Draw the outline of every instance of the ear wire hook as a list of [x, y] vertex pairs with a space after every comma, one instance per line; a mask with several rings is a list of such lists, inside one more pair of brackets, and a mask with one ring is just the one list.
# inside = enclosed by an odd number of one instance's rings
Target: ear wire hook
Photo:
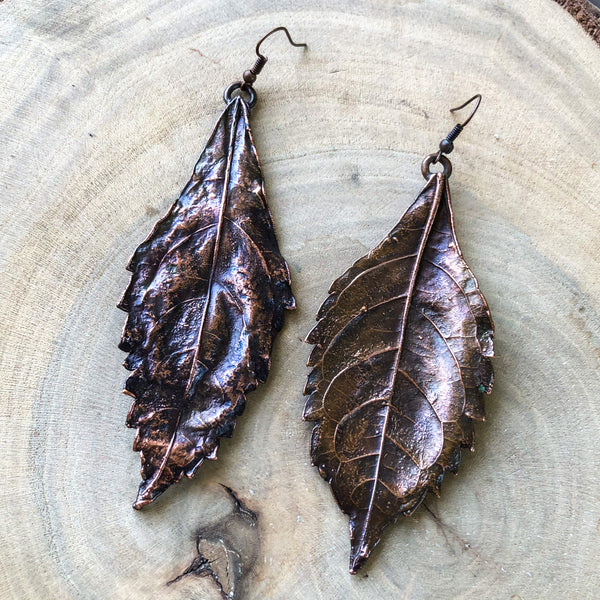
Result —
[[473, 117], [477, 111], [482, 100], [481, 94], [476, 94], [460, 106], [450, 109], [450, 112], [455, 112], [462, 109], [474, 101], [477, 101], [476, 104], [468, 118], [462, 123], [457, 124], [443, 140], [439, 143], [439, 151], [436, 156], [435, 162], [439, 161], [442, 155], [451, 153], [454, 149], [454, 145], [453, 143]]
[[287, 37], [289, 42], [292, 46], [299, 47], [308, 47], [306, 43], [298, 43], [294, 42], [287, 28], [282, 26], [275, 28], [264, 36], [256, 45], [256, 52], [257, 56], [263, 58], [266, 62], [267, 58], [260, 53], [260, 47], [263, 42], [269, 37], [275, 33], [279, 31], [284, 31]]
[[304, 43], [296, 43], [292, 38], [287, 28], [282, 26], [273, 29], [259, 40], [256, 46], [256, 54], [258, 58], [252, 68], [244, 72], [243, 77], [244, 82], [243, 87], [245, 90], [255, 82], [258, 75], [262, 70], [268, 59], [267, 57], [260, 53], [260, 45], [270, 36], [279, 31], [283, 31], [286, 35], [290, 44], [296, 47], [309, 47]]
[[238, 90], [246, 92], [249, 96], [248, 103], [249, 108], [253, 108], [256, 102], [256, 92], [252, 86], [256, 80], [258, 75], [262, 70], [268, 59], [265, 55], [261, 54], [260, 49], [261, 44], [270, 36], [279, 31], [284, 31], [290, 44], [296, 47], [303, 47], [307, 49], [308, 45], [304, 43], [295, 43], [286, 27], [281, 26], [273, 29], [259, 40], [256, 46], [256, 52], [257, 58], [253, 66], [244, 72], [242, 77], [243, 81], [237, 81], [228, 86], [225, 90], [223, 96], [226, 104], [232, 101], [234, 92]]
[[482, 98], [481, 94], [476, 94], [471, 98], [461, 105], [457, 107], [450, 109], [450, 112], [454, 112], [460, 110], [468, 105], [475, 100], [477, 100], [477, 102], [469, 117], [460, 125], [463, 129], [470, 121], [477, 111], [481, 102]]

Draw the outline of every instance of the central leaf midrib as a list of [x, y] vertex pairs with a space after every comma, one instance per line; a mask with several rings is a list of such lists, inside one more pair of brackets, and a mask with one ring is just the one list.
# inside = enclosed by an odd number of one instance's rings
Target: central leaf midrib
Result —
[[228, 147], [228, 153], [226, 169], [223, 185], [223, 189], [221, 197], [221, 204], [214, 245], [209, 278], [207, 288], [207, 294], [199, 329], [195, 352], [190, 370], [190, 373], [184, 394], [186, 399], [193, 382], [196, 370], [196, 366], [202, 342], [202, 337], [208, 311], [212, 298], [212, 291], [217, 262], [220, 249], [223, 226], [228, 196], [234, 150], [234, 141], [237, 130], [239, 118], [239, 99], [236, 104], [236, 109], [232, 122]]
[[211, 268], [207, 288], [207, 296], [199, 328], [195, 351], [183, 399], [178, 408], [177, 418], [172, 435], [160, 466], [148, 486], [159, 479], [167, 463], [173, 448], [182, 417], [184, 405], [192, 385], [196, 370], [196, 366], [202, 341], [202, 335], [212, 296], [212, 288], [220, 245], [224, 215], [226, 209], [234, 150], [234, 142], [239, 120], [239, 101], [237, 101], [234, 117], [232, 121], [228, 147], [227, 163], [221, 198], [221, 204], [211, 264]]
[[[402, 353], [405, 330], [408, 315], [412, 302], [412, 298], [414, 289], [420, 268], [421, 262], [430, 233], [438, 211], [443, 186], [439, 180], [440, 175], [435, 175], [436, 180], [434, 196], [426, 224], [425, 224], [419, 246], [411, 276], [408, 290], [406, 296], [406, 301], [402, 315], [402, 326], [399, 330], [399, 336], [393, 370], [393, 375], [389, 393], [390, 394], [389, 401], [393, 395], [400, 361]], [[362, 536], [367, 531], [368, 525], [374, 504], [381, 465], [381, 460], [383, 453], [383, 448], [386, 437], [386, 432], [390, 411], [390, 402], [387, 402], [385, 410], [385, 415], [382, 427], [381, 436], [381, 440], [378, 452], [378, 458], [375, 470], [373, 487], [367, 510], [367, 516], [362, 529]]]

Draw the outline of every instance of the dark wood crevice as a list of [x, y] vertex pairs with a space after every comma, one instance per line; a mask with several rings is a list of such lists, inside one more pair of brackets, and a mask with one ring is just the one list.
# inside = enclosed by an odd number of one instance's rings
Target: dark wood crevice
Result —
[[230, 510], [215, 522], [201, 525], [195, 533], [196, 553], [191, 562], [180, 574], [166, 583], [167, 587], [174, 584], [189, 576], [211, 579], [223, 600], [242, 600], [246, 593], [260, 550], [260, 543], [258, 525], [258, 514], [246, 506], [239, 497], [230, 487], [222, 485], [227, 495], [227, 500], [230, 505]]

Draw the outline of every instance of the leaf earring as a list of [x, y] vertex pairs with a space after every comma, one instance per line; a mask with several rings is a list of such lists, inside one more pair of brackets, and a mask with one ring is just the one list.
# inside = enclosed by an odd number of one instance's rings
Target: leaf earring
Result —
[[216, 459], [220, 437], [231, 437], [237, 416], [245, 410], [246, 394], [267, 378], [273, 341], [283, 325], [284, 311], [295, 307], [287, 264], [280, 253], [265, 198], [262, 173], [250, 129], [249, 114], [257, 99], [253, 84], [268, 58], [259, 52], [262, 42], [276, 31], [284, 31], [292, 46], [307, 46], [293, 41], [286, 27], [276, 27], [257, 43], [255, 65], [243, 73], [243, 82], [235, 82], [224, 91], [225, 107], [185, 189], [166, 215], [155, 226], [149, 237], [139, 246], [127, 267], [134, 275], [118, 307], [129, 313], [119, 348], [129, 353], [124, 366], [133, 372], [126, 382], [125, 392], [134, 398], [126, 425], [138, 429], [133, 450], [141, 452], [142, 480], [134, 509], [150, 503], [185, 474], [190, 478], [205, 459]]
[[[312, 368], [304, 393], [308, 395], [303, 418], [316, 422], [311, 439], [311, 460], [329, 484], [340, 508], [350, 516], [350, 572], [356, 574], [378, 542], [384, 528], [401, 514], [409, 515], [420, 505], [429, 489], [438, 495], [444, 471], [456, 471], [460, 461], [460, 448], [473, 446], [473, 420], [484, 420], [483, 395], [492, 389], [493, 324], [487, 303], [461, 253], [455, 234], [448, 182], [452, 166], [447, 156], [453, 149], [453, 142], [478, 109], [482, 97], [478, 94], [455, 110], [477, 102], [467, 121], [456, 126], [440, 144], [438, 153], [428, 155], [421, 164], [426, 186], [387, 237], [334, 282], [306, 341], [315, 345], [308, 363]], [[444, 172], [430, 173], [430, 165], [440, 162]]]

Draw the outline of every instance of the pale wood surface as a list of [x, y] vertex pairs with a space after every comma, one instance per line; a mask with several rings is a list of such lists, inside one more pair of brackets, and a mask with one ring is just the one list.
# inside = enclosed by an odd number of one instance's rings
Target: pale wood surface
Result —
[[[193, 560], [195, 531], [219, 520], [231, 506], [218, 482], [230, 485], [258, 516], [259, 555], [239, 597], [251, 599], [488, 599], [596, 598], [599, 585], [600, 461], [600, 150], [600, 50], [572, 18], [551, 0], [379, 1], [218, 2], [214, 0], [70, 2], [6, 1], [0, 7], [1, 365], [0, 597], [20, 599], [219, 599], [210, 579], [189, 576], [167, 587]], [[390, 528], [362, 574], [349, 576], [347, 523], [307, 456], [310, 426], [300, 420], [309, 347], [301, 342], [331, 281], [388, 232], [423, 184], [418, 164], [455, 122], [447, 109], [480, 91], [485, 99], [478, 114], [457, 142], [451, 183], [460, 243], [491, 306], [497, 329], [496, 387], [487, 404], [488, 421], [477, 428], [476, 453], [465, 453], [460, 474], [446, 480], [441, 498], [426, 501], [437, 520], [424, 509]], [[265, 47], [271, 59], [256, 85], [260, 97], [252, 123], [283, 253], [290, 263], [298, 306], [278, 339], [270, 381], [251, 397], [233, 438], [222, 443], [219, 461], [200, 469], [195, 479], [177, 485], [146, 511], [131, 509], [138, 482], [139, 458], [131, 449], [134, 432], [123, 427], [130, 400], [120, 393], [126, 374], [117, 345], [125, 315], [114, 307], [127, 283], [126, 260], [184, 185], [223, 105], [222, 89], [252, 63], [253, 45], [262, 34], [282, 23], [311, 48], [305, 53], [273, 38]]]

